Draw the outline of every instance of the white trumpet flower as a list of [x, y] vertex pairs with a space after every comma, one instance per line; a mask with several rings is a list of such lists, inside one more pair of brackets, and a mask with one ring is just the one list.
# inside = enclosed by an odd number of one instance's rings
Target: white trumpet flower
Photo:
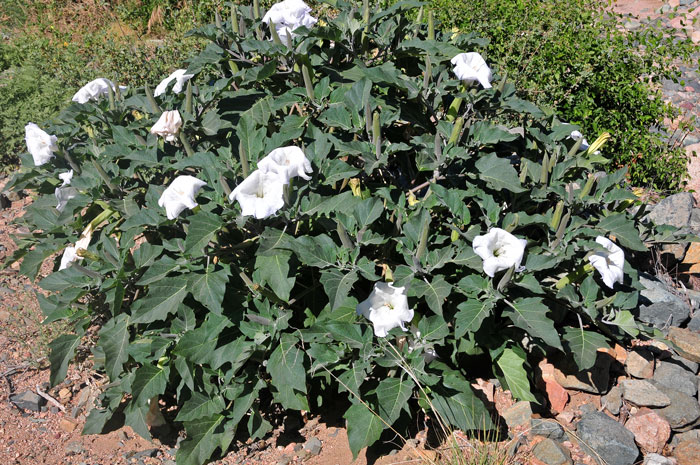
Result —
[[603, 236], [598, 236], [595, 241], [604, 247], [606, 251], [597, 251], [589, 257], [590, 264], [599, 272], [604, 283], [611, 289], [616, 282], [622, 283], [624, 278], [624, 251], [610, 240]]
[[474, 237], [473, 246], [474, 252], [482, 258], [484, 271], [488, 276], [492, 277], [498, 272], [513, 267], [519, 267], [523, 257], [525, 248], [527, 244], [526, 240], [517, 238], [503, 229], [497, 228], [493, 228], [485, 235]]
[[412, 321], [415, 312], [409, 308], [407, 298], [405, 287], [394, 287], [392, 284], [383, 282], [376, 282], [373, 290], [367, 299], [359, 303], [356, 308], [357, 314], [363, 316], [372, 322], [375, 336], [380, 337], [385, 337], [390, 330], [399, 326], [402, 330], [407, 331], [404, 323]]
[[272, 151], [265, 157], [258, 162], [258, 169], [265, 172], [274, 172], [278, 174], [286, 185], [291, 178], [298, 176], [306, 180], [312, 179], [306, 174], [312, 172], [311, 164], [301, 149], [295, 146], [279, 147]]
[[284, 206], [283, 190], [285, 182], [277, 173], [270, 171], [265, 172], [259, 169], [253, 172], [234, 189], [228, 197], [231, 202], [237, 200], [241, 207], [243, 216], [254, 216], [258, 219], [263, 219], [275, 214], [278, 210]]
[[165, 190], [158, 201], [158, 205], [166, 209], [167, 218], [171, 220], [176, 218], [186, 208], [193, 209], [198, 205], [194, 198], [200, 189], [208, 183], [200, 180], [195, 177], [186, 175], [176, 177]]
[[467, 83], [479, 82], [485, 88], [491, 88], [492, 72], [481, 55], [475, 52], [457, 54], [451, 61], [454, 66], [453, 71], [459, 79]]
[[35, 166], [40, 166], [48, 162], [54, 157], [54, 152], [58, 151], [57, 142], [57, 137], [54, 135], [50, 135], [44, 131], [35, 124], [30, 122], [25, 127], [25, 139], [28, 151], [32, 155]]

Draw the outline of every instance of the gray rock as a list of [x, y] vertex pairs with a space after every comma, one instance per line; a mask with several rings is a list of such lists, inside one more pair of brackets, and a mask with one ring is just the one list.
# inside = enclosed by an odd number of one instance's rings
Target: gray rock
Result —
[[671, 440], [670, 444], [674, 447], [678, 445], [681, 442], [687, 441], [691, 441], [700, 442], [700, 430], [694, 429], [689, 431], [675, 434]]
[[580, 445], [585, 452], [595, 458], [597, 453], [608, 465], [633, 465], [639, 455], [639, 451], [635, 443], [634, 434], [619, 423], [601, 412], [592, 412], [582, 417], [577, 426], [577, 435], [580, 439]]
[[37, 412], [41, 412], [41, 407], [45, 404], [45, 400], [33, 391], [28, 390], [21, 393], [12, 395], [10, 397], [10, 401], [20, 409], [29, 410]]
[[656, 278], [650, 275], [640, 272], [639, 277], [640, 284], [645, 288], [639, 293], [641, 294], [640, 303], [646, 305], [650, 305], [654, 303], [667, 302], [673, 302], [681, 304], [685, 304], [684, 300], [677, 296], [669, 286]]
[[177, 465], [177, 463], [173, 460], [172, 460], [169, 459], [162, 462], [162, 465]]
[[664, 4], [660, 9], [660, 13], [665, 14], [663, 13], [668, 13], [673, 8], [668, 4]]
[[141, 451], [135, 453], [131, 458], [140, 459], [148, 457], [155, 457], [158, 453], [158, 449], [152, 448], [154, 449], [148, 449]]
[[561, 425], [557, 422], [553, 420], [541, 419], [532, 419], [530, 433], [535, 436], [542, 436], [558, 442], [561, 442], [567, 439], [566, 433]]
[[684, 367], [689, 371], [695, 374], [697, 374], [700, 368], [700, 364], [697, 363], [684, 358], [674, 353], [671, 357], [671, 363], [675, 363], [680, 365]]
[[681, 228], [689, 225], [691, 214], [694, 204], [693, 194], [684, 192], [672, 195], [664, 199], [655, 206], [651, 211], [648, 216], [655, 224], [669, 224]]
[[684, 328], [673, 327], [669, 329], [667, 336], [670, 341], [674, 344], [677, 351], [682, 357], [695, 362], [700, 362], [700, 334]]
[[638, 406], [657, 407], [663, 407], [667, 406], [671, 403], [670, 399], [652, 384], [648, 381], [644, 380], [629, 379], [624, 380], [620, 383], [622, 390], [623, 398], [628, 401]]
[[641, 305], [639, 308], [639, 319], [659, 329], [664, 330], [671, 326], [678, 327], [684, 324], [688, 319], [690, 315], [690, 309], [686, 303], [682, 302], [657, 302], [650, 305]]
[[561, 446], [551, 439], [548, 438], [536, 444], [532, 451], [533, 455], [542, 462], [548, 465], [571, 465], [572, 463], [568, 450], [564, 450]]
[[645, 456], [644, 460], [643, 465], [676, 465], [676, 462], [670, 459], [659, 454], [654, 453], [650, 453]]
[[614, 386], [606, 395], [601, 398], [602, 406], [614, 415], [618, 415], [622, 404], [622, 389], [618, 386]]
[[322, 447], [321, 441], [318, 438], [314, 437], [308, 440], [307, 440], [303, 447], [303, 448], [309, 456], [315, 456], [319, 455]]
[[634, 30], [638, 29], [641, 25], [642, 24], [638, 21], [634, 20], [629, 20], [624, 23], [624, 27], [628, 30]]
[[277, 460], [276, 465], [288, 465], [292, 460], [292, 458], [286, 455], [282, 455], [278, 461]]
[[532, 410], [529, 402], [525, 401], [520, 401], [505, 410], [502, 415], [508, 427], [511, 428], [521, 425], [529, 425], [532, 414]]
[[[594, 365], [591, 369], [584, 371], [578, 371], [578, 368], [569, 359], [561, 359], [555, 364], [554, 377], [556, 382], [568, 389], [573, 389], [596, 394], [602, 394], [608, 391], [608, 387], [610, 375], [610, 366], [613, 359], [608, 353], [598, 352], [596, 356], [596, 361]], [[560, 366], [563, 369], [556, 368]]]
[[696, 376], [682, 367], [676, 364], [667, 362], [660, 362], [657, 367], [653, 379], [659, 383], [669, 388], [678, 390], [693, 397], [697, 395], [698, 381]]
[[651, 381], [655, 386], [669, 398], [671, 403], [667, 406], [654, 411], [668, 421], [673, 431], [683, 430], [683, 428], [696, 422], [700, 417], [700, 405], [696, 399], [684, 393], [667, 387], [654, 381]]
[[74, 455], [81, 454], [84, 450], [80, 441], [74, 440], [76, 441], [70, 441], [65, 447], [65, 452], [69, 455]]

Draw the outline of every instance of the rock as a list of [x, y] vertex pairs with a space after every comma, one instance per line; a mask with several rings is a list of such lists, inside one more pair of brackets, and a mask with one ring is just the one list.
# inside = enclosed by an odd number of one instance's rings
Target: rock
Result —
[[658, 279], [650, 275], [643, 273], [639, 273], [639, 280], [644, 288], [640, 293], [641, 294], [640, 303], [646, 305], [650, 305], [654, 303], [667, 302], [675, 302], [681, 304], [685, 304], [685, 301], [672, 292], [672, 290], [664, 283]]
[[698, 385], [698, 380], [696, 376], [682, 367], [676, 364], [667, 362], [660, 362], [656, 369], [653, 379], [657, 382], [665, 386], [679, 391], [694, 397], [697, 393]]
[[643, 465], [676, 465], [674, 461], [656, 453], [652, 453], [645, 456], [644, 460]]
[[686, 328], [697, 333], [700, 333], [700, 314], [696, 313], [689, 321], [686, 326]]
[[45, 403], [47, 401], [41, 397], [33, 391], [28, 390], [21, 393], [12, 395], [10, 397], [10, 401], [20, 409], [29, 410], [37, 412], [40, 412], [41, 408]]
[[659, 407], [664, 407], [670, 405], [670, 399], [649, 382], [645, 380], [623, 380], [620, 384], [622, 390], [623, 398], [628, 401], [638, 406]]
[[303, 447], [306, 452], [308, 456], [315, 456], [319, 455], [322, 447], [321, 441], [318, 438], [314, 437], [308, 440], [307, 440]]
[[656, 410], [657, 413], [669, 422], [671, 428], [675, 431], [681, 430], [686, 426], [692, 424], [700, 418], [700, 405], [696, 399], [688, 395], [652, 381], [657, 389], [664, 393], [671, 401], [670, 405]]
[[58, 393], [59, 399], [63, 402], [69, 401], [72, 396], [71, 390], [67, 388], [62, 388]]
[[683, 302], [672, 301], [670, 302], [657, 302], [650, 305], [640, 305], [639, 310], [639, 319], [649, 324], [658, 329], [665, 330], [671, 327], [676, 327], [680, 326], [687, 321], [690, 316], [690, 309], [687, 304]]
[[[550, 404], [550, 409], [557, 414], [563, 412], [566, 405], [568, 403], [569, 397], [568, 391], [555, 380], [554, 370], [554, 366], [545, 359], [538, 364], [541, 374], [541, 378], [545, 385], [544, 387]], [[493, 398], [493, 393], [491, 397]]]
[[696, 465], [700, 464], [700, 443], [695, 441], [683, 441], [673, 450], [673, 456], [677, 461], [677, 465]]
[[559, 442], [566, 440], [567, 436], [562, 426], [554, 420], [540, 419], [535, 418], [531, 420], [531, 425], [530, 434], [534, 436], [542, 436], [553, 440]]
[[654, 373], [654, 358], [652, 353], [645, 349], [638, 349], [630, 352], [627, 356], [625, 364], [625, 369], [628, 374], [633, 377], [647, 379], [652, 377]]
[[618, 415], [622, 404], [622, 389], [618, 386], [614, 386], [606, 395], [601, 398], [602, 406], [608, 410], [611, 414]]
[[676, 345], [680, 355], [689, 360], [695, 362], [700, 362], [700, 334], [694, 332], [683, 328], [670, 328], [668, 335], [668, 339]]
[[525, 401], [521, 401], [504, 410], [501, 414], [509, 428], [513, 428], [522, 425], [529, 425], [532, 414], [532, 410], [529, 402]]
[[65, 447], [65, 452], [69, 455], [75, 455], [80, 454], [83, 452], [83, 448], [81, 442], [76, 440], [74, 441], [70, 441]]
[[58, 425], [61, 430], [67, 433], [74, 431], [77, 426], [77, 423], [68, 418], [63, 417], [59, 422], [59, 425]]
[[686, 227], [689, 223], [694, 203], [693, 194], [684, 192], [667, 197], [657, 204], [648, 214], [648, 218], [657, 224], [667, 224], [675, 226], [679, 228]]
[[141, 459], [149, 457], [156, 457], [159, 451], [155, 448], [151, 448], [153, 449], [148, 449], [141, 451], [136, 452], [132, 457], [133, 458], [137, 459]]
[[556, 367], [554, 371], [555, 381], [565, 388], [578, 390], [595, 394], [601, 394], [607, 392], [609, 380], [609, 373], [610, 365], [613, 359], [609, 354], [602, 352], [598, 352], [595, 364], [590, 370], [579, 372], [571, 365], [564, 367], [565, 372]]
[[532, 450], [533, 455], [539, 460], [547, 465], [571, 465], [572, 463], [569, 452], [561, 447], [561, 446], [551, 439], [548, 438], [536, 444]]
[[700, 430], [694, 429], [689, 431], [675, 434], [671, 441], [671, 446], [676, 447], [680, 442], [689, 441], [693, 441], [700, 442]]
[[[162, 462], [162, 465], [176, 465], [178, 464], [174, 461], [169, 459]], [[286, 465], [285, 463], [284, 465]]]
[[674, 353], [671, 357], [671, 363], [679, 364], [684, 367], [689, 371], [697, 375], [700, 364], [686, 359]]
[[624, 27], [628, 30], [634, 30], [638, 29], [641, 25], [642, 24], [638, 21], [634, 20], [629, 20], [624, 23]]
[[580, 440], [579, 444], [585, 452], [594, 457], [598, 454], [609, 465], [633, 465], [639, 455], [639, 451], [635, 443], [634, 434], [619, 423], [601, 412], [594, 412], [584, 415], [577, 425], [577, 435]]
[[292, 458], [286, 455], [282, 455], [278, 461], [277, 460], [276, 465], [288, 465], [292, 460]]
[[631, 418], [626, 422], [625, 427], [633, 433], [637, 444], [641, 447], [643, 451], [649, 452], [660, 453], [670, 438], [671, 429], [669, 423], [659, 415], [652, 411], [648, 411], [637, 415]]

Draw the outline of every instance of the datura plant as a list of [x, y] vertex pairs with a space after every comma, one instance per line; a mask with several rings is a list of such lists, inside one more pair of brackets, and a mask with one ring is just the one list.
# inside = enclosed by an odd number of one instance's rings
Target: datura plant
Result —
[[[492, 413], [469, 386], [475, 376], [497, 376], [516, 398], [535, 401], [533, 366], [544, 356], [570, 357], [582, 370], [593, 366], [597, 349], [624, 338], [651, 333], [634, 319], [640, 285], [633, 265], [650, 243], [675, 241], [673, 228], [648, 224], [644, 207], [624, 185], [624, 169], [608, 175], [598, 170], [606, 160], [569, 136], [577, 129], [516, 96], [514, 86], [478, 53], [485, 42], [471, 34], [441, 34], [428, 12], [411, 21], [420, 2], [400, 2], [387, 9], [335, 0], [333, 17], [291, 21], [281, 6], [267, 15], [257, 7], [238, 6], [192, 33], [210, 42], [154, 95], [150, 87], [125, 89], [110, 82], [70, 104], [50, 126], [28, 128], [29, 150], [12, 182], [15, 189], [31, 189], [37, 196], [20, 221], [33, 232], [16, 237], [21, 272], [33, 279], [44, 260], [52, 259], [55, 271], [42, 279], [37, 297], [48, 322], [63, 320], [73, 329], [51, 343], [51, 383], [60, 383], [76, 353], [89, 354], [108, 380], [83, 432], [94, 434], [124, 423], [146, 438], [161, 405], [167, 421], [184, 428], [187, 436], [176, 454], [179, 465], [200, 464], [227, 452], [235, 434], [258, 438], [269, 433], [276, 409], [316, 411], [324, 407], [343, 412], [353, 454], [393, 431], [404, 432], [422, 416], [437, 416], [462, 431], [492, 427]], [[303, 2], [284, 1], [303, 16], [310, 14]]]

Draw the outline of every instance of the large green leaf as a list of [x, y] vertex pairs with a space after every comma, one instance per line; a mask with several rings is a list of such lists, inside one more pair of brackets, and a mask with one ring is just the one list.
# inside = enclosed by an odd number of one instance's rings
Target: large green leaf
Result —
[[223, 397], [219, 394], [207, 395], [197, 392], [193, 392], [191, 398], [187, 400], [179, 411], [175, 421], [190, 421], [199, 419], [205, 417], [210, 417], [224, 410], [225, 404]]
[[371, 411], [363, 404], [354, 404], [345, 412], [344, 417], [347, 421], [347, 432], [350, 448], [354, 458], [356, 458], [362, 448], [371, 445], [379, 439], [384, 428], [384, 424], [379, 416]]
[[228, 448], [233, 438], [234, 432], [234, 428], [225, 428], [225, 417], [219, 413], [211, 416], [184, 423], [187, 434], [187, 439], [182, 442], [177, 452], [176, 458], [179, 465], [201, 465], [209, 461], [213, 453], [218, 448], [225, 452]]
[[220, 314], [222, 311], [222, 304], [230, 274], [228, 266], [213, 272], [214, 266], [212, 266], [200, 274], [192, 274], [189, 279], [189, 283], [188, 287], [194, 298], [201, 303], [210, 311]]
[[646, 251], [647, 249], [643, 242], [641, 241], [639, 232], [632, 221], [625, 216], [627, 215], [619, 213], [602, 218], [596, 227], [601, 230], [603, 234], [609, 234], [615, 237], [619, 241], [621, 245], [630, 249], [640, 251]]
[[144, 365], [136, 370], [131, 387], [131, 393], [135, 401], [145, 401], [165, 392], [170, 370], [167, 366], [161, 368], [151, 365]]
[[550, 346], [562, 350], [561, 344], [558, 333], [554, 327], [553, 320], [546, 315], [549, 310], [542, 302], [542, 298], [523, 298], [515, 301], [508, 309], [504, 310], [503, 315], [511, 319], [516, 326], [524, 330], [533, 336], [541, 339]]
[[439, 415], [450, 424], [464, 431], [491, 429], [492, 423], [489, 414], [481, 400], [473, 392], [468, 381], [457, 373], [451, 372], [443, 376], [442, 385], [431, 394], [433, 406]]
[[204, 323], [198, 328], [192, 331], [188, 331], [181, 337], [173, 352], [186, 358], [190, 361], [197, 364], [204, 364], [210, 362], [220, 334], [226, 327], [230, 326], [231, 322], [228, 318], [212, 313], [210, 313]]
[[442, 304], [450, 294], [452, 287], [441, 275], [437, 275], [431, 281], [415, 279], [412, 281], [411, 290], [417, 297], [423, 297], [431, 310], [436, 314], [442, 316]]
[[183, 277], [174, 277], [168, 279], [156, 282], [149, 285], [149, 291], [147, 296], [139, 302], [139, 306], [132, 316], [134, 323], [149, 323], [155, 321], [166, 319], [169, 314], [175, 312], [184, 299], [187, 293], [188, 283], [187, 279]]
[[126, 314], [121, 314], [116, 317], [106, 322], [100, 331], [99, 335], [98, 346], [101, 347], [105, 355], [105, 369], [112, 382], [116, 381], [119, 377], [122, 371], [123, 365], [128, 359], [128, 348], [130, 340], [130, 335], [128, 330], [129, 318]]
[[49, 357], [51, 366], [50, 381], [51, 385], [54, 386], [63, 380], [67, 373], [68, 365], [74, 354], [75, 350], [79, 344], [81, 339], [79, 335], [69, 334], [64, 334], [53, 340], [49, 345], [51, 351]]
[[304, 351], [296, 346], [299, 341], [297, 337], [290, 334], [284, 333], [280, 339], [280, 343], [270, 356], [267, 365], [267, 370], [271, 377], [273, 384], [277, 390], [283, 397], [280, 399], [286, 408], [299, 409], [296, 393], [306, 393], [306, 369], [304, 365]]
[[378, 407], [378, 414], [390, 425], [394, 423], [398, 418], [402, 409], [407, 408], [407, 403], [410, 398], [415, 384], [409, 379], [387, 378], [380, 381], [375, 391], [377, 397]]
[[326, 293], [328, 295], [331, 306], [331, 310], [334, 310], [342, 304], [348, 296], [353, 284], [357, 281], [358, 277], [355, 270], [345, 273], [335, 269], [323, 271], [321, 276], [320, 281], [323, 286]]
[[516, 399], [537, 402], [531, 391], [530, 384], [524, 365], [526, 360], [513, 350], [508, 348], [503, 351], [502, 355], [498, 358], [497, 363], [503, 374], [508, 388]]
[[221, 217], [205, 211], [201, 211], [190, 217], [190, 222], [185, 244], [185, 253], [197, 255], [201, 254], [204, 248], [211, 240], [223, 224]]
[[292, 245], [294, 252], [302, 263], [306, 265], [322, 268], [335, 265], [337, 261], [338, 247], [328, 235], [320, 235], [318, 236], [303, 236], [296, 238]]
[[267, 283], [276, 295], [283, 301], [288, 301], [295, 282], [295, 277], [289, 277], [289, 261], [293, 252], [285, 250], [279, 250], [273, 255], [267, 255], [257, 256], [255, 265], [256, 269], [254, 276], [260, 279], [263, 284]]
[[592, 367], [595, 363], [597, 355], [597, 349], [609, 347], [605, 337], [598, 333], [578, 328], [569, 327], [564, 329], [563, 338], [567, 351], [572, 354], [577, 365], [580, 370], [586, 370]]
[[475, 299], [471, 299], [461, 303], [457, 307], [459, 310], [455, 316], [455, 338], [462, 338], [467, 332], [472, 333], [478, 331], [484, 319], [489, 316], [494, 306], [494, 301], [491, 299], [486, 299], [482, 301]]
[[479, 158], [475, 165], [479, 172], [479, 177], [486, 182], [493, 189], [498, 190], [505, 189], [517, 193], [522, 192], [525, 190], [520, 184], [516, 171], [507, 159], [500, 158], [494, 153]]

